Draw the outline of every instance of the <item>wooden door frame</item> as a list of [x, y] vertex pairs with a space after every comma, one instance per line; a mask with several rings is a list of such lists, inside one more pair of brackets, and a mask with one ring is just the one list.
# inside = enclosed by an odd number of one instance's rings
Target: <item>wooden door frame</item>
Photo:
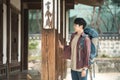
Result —
[[0, 20], [0, 44], [2, 44], [0, 47], [0, 65], [3, 64], [3, 4], [2, 0], [0, 2], [0, 17], [1, 15]]

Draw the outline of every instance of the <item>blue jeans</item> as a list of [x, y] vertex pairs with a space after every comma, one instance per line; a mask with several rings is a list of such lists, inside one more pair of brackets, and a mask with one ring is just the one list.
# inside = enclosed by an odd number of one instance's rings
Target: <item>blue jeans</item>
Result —
[[87, 80], [88, 71], [87, 69], [86, 76], [85, 77], [81, 77], [81, 72], [76, 71], [72, 70], [71, 71], [72, 80]]

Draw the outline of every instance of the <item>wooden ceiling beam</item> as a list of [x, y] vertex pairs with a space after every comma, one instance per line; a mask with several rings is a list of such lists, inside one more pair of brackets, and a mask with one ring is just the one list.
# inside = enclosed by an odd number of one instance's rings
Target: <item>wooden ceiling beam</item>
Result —
[[74, 0], [66, 0], [66, 9], [73, 9], [74, 7]]
[[26, 9], [41, 9], [41, 4], [42, 6], [41, 1], [42, 0], [23, 0], [23, 2], [24, 6], [22, 6]]
[[80, 4], [78, 3], [87, 5], [92, 6], [99, 6], [103, 4], [104, 0], [74, 0], [75, 5], [76, 4]]
[[1, 0], [1, 2], [6, 4], [6, 0]]
[[41, 9], [42, 5], [41, 7], [41, 3], [34, 3], [36, 4], [32, 3], [28, 3], [28, 9]]
[[28, 3], [41, 3], [41, 0], [23, 0], [23, 2]]
[[74, 4], [82, 4], [92, 6], [99, 6], [103, 4], [104, 0], [66, 0], [66, 10], [70, 9], [74, 9]]

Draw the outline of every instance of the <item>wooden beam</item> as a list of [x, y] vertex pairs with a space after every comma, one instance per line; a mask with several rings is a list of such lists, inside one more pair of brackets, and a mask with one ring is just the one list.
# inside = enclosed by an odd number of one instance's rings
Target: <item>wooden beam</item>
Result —
[[0, 65], [3, 64], [3, 4], [1, 0], [0, 3], [0, 17], [1, 15], [0, 20], [0, 45], [1, 43], [0, 48]]
[[27, 3], [22, 3], [22, 8], [24, 9], [28, 9], [28, 7]]
[[4, 1], [2, 2], [6, 4], [6, 0], [2, 0], [0, 1]]
[[11, 63], [19, 62], [18, 61], [18, 16], [19, 14], [15, 8], [11, 8], [11, 17], [10, 15], [11, 19], [11, 56], [10, 54], [11, 58]]
[[21, 61], [20, 66], [21, 64], [20, 69], [22, 72], [23, 70], [23, 55], [24, 53], [23, 54], [24, 50], [24, 42], [23, 44], [24, 39], [23, 34], [24, 36], [23, 30], [24, 32], [24, 24], [23, 26], [24, 22], [24, 17], [23, 4], [23, 0], [21, 0], [21, 33], [20, 31], [21, 35], [21, 41], [20, 39], [21, 43]]
[[10, 24], [10, 0], [8, 0], [6, 1], [7, 5], [7, 18], [6, 16], [7, 24], [7, 44], [6, 42], [7, 46], [7, 50], [6, 48], [7, 52], [6, 50], [7, 54], [7, 64], [6, 62], [7, 66], [7, 79], [9, 80], [9, 71], [10, 67], [9, 69], [9, 64], [10, 60], [9, 62], [10, 58], [10, 29], [11, 31]]
[[27, 6], [28, 4], [28, 9], [41, 9], [41, 3], [28, 3]]
[[0, 6], [3, 2], [3, 0], [0, 0]]
[[23, 0], [23, 2], [28, 3], [39, 3], [43, 0]]
[[66, 9], [73, 9], [74, 7], [74, 0], [67, 0], [65, 1], [66, 7]]
[[23, 0], [21, 0], [21, 71], [29, 69], [28, 68], [28, 11], [25, 7], [24, 9], [24, 5]]
[[23, 59], [24, 60], [23, 63], [23, 69], [26, 70], [28, 69], [28, 9], [24, 9], [24, 28], [23, 35], [24, 39], [23, 44], [24, 42], [24, 48], [23, 46], [24, 50]]
[[104, 0], [74, 0], [75, 2], [74, 3], [78, 4], [78, 3], [87, 5], [92, 6], [99, 6], [103, 4]]
[[[57, 24], [58, 25], [59, 25], [61, 26], [58, 28], [58, 26], [57, 27], [57, 29], [54, 28], [54, 25], [52, 29], [50, 29], [52, 28], [48, 29], [44, 27], [44, 29], [42, 29], [42, 73], [41, 75], [42, 79], [40, 80], [63, 80], [63, 74], [64, 70], [63, 72], [64, 69], [63, 69], [65, 65], [64, 62], [62, 55], [62, 49], [61, 51], [58, 47], [58, 39], [64, 40], [63, 39], [63, 17], [66, 17], [64, 16], [63, 15], [63, 3], [62, 1], [64, 0], [60, 0], [57, 2], [61, 4], [59, 5], [58, 3], [58, 6], [59, 8], [57, 8], [58, 10], [57, 9], [58, 13], [58, 16], [61, 16], [56, 19], [58, 20]], [[43, 16], [43, 22], [46, 22], [46, 20], [44, 20], [45, 16]], [[60, 34], [60, 37], [58, 33], [58, 31]], [[59, 31], [57, 30], [59, 29], [61, 30]], [[60, 9], [60, 13], [59, 10], [60, 7]], [[55, 9], [54, 7], [53, 10]], [[60, 22], [59, 20], [60, 17]], [[54, 3], [53, 5], [55, 5]], [[44, 11], [44, 8], [43, 9]], [[53, 15], [54, 17], [54, 14]]]
[[42, 79], [40, 80], [58, 80], [56, 79], [55, 78], [56, 74], [55, 73], [56, 68], [55, 67], [55, 30], [51, 29], [52, 30], [44, 30], [43, 28], [42, 33]]
[[13, 4], [10, 4], [10, 7], [12, 10], [13, 8], [15, 13], [20, 14], [22, 12], [20, 10], [16, 8]]
[[41, 4], [43, 3], [39, 2], [32, 2], [34, 3], [30, 2], [23, 2], [25, 3], [21, 3], [23, 4], [23, 8], [26, 9], [41, 9]]

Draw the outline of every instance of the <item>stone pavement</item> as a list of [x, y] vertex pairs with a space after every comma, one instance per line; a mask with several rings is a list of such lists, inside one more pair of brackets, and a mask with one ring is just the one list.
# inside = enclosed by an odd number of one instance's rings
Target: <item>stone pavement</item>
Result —
[[[95, 78], [92, 79], [94, 80], [120, 80], [120, 73], [95, 73]], [[69, 67], [67, 70], [67, 75], [65, 79], [63, 80], [72, 80], [71, 77], [70, 69], [71, 70]], [[90, 77], [88, 72], [88, 80], [90, 80]]]

